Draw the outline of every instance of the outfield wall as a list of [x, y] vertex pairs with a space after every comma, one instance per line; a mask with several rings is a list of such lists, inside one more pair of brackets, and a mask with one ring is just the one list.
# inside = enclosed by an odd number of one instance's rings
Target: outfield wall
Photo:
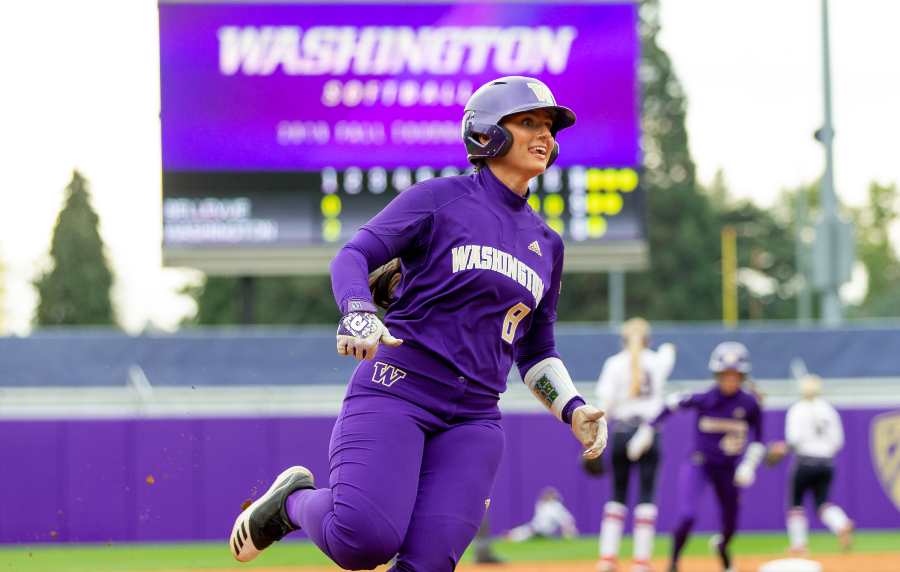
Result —
[[[226, 539], [243, 500], [262, 493], [281, 470], [293, 464], [303, 464], [313, 471], [321, 485], [327, 481], [327, 451], [334, 415], [298, 417], [173, 418], [2, 420], [0, 429], [0, 542], [138, 541]], [[558, 487], [583, 533], [598, 532], [603, 504], [609, 499], [610, 478], [591, 478], [579, 465], [580, 447], [567, 427], [543, 412], [511, 412], [502, 418], [508, 442], [490, 506], [494, 533], [530, 520], [536, 495], [546, 485]], [[860, 528], [900, 528], [900, 510], [876, 477], [873, 447], [886, 446], [883, 457], [896, 465], [900, 454], [895, 440], [873, 445], [871, 435], [874, 422], [895, 423], [885, 434], [900, 441], [900, 408], [842, 409], [848, 446], [838, 455], [831, 500], [844, 507]], [[782, 530], [788, 463], [774, 469], [760, 468], [758, 482], [744, 495], [740, 526], [744, 530]], [[659, 478], [660, 531], [670, 531], [675, 517], [675, 493], [678, 467], [689, 451], [692, 413], [673, 417], [665, 427], [662, 471]], [[714, 530], [718, 514], [709, 491], [701, 502], [697, 530]], [[765, 415], [765, 438], [772, 441], [783, 436], [784, 410], [768, 410]], [[813, 528], [821, 527], [813, 516]]]
[[[312, 469], [322, 485], [327, 482], [328, 440], [356, 360], [336, 355], [332, 328], [193, 329], [171, 336], [131, 336], [100, 330], [42, 330], [29, 338], [0, 338], [0, 542], [226, 539], [242, 501], [265, 490], [283, 468], [300, 463]], [[714, 345], [729, 338], [744, 342], [751, 351], [757, 383], [766, 391], [765, 440], [782, 438], [785, 409], [797, 399], [796, 384], [787, 378], [791, 358], [799, 357], [824, 378], [824, 395], [843, 413], [848, 445], [839, 456], [832, 496], [862, 528], [900, 528], [900, 361], [894, 357], [900, 344], [900, 327], [857, 326], [835, 329], [770, 324], [727, 330], [711, 325], [664, 325], [654, 330], [654, 343], [674, 342], [679, 356], [666, 392], [708, 388], [707, 358]], [[526, 389], [514, 367], [500, 403], [508, 443], [491, 503], [492, 525], [495, 533], [530, 520], [537, 494], [545, 485], [558, 487], [584, 533], [596, 533], [610, 488], [610, 477], [590, 478], [580, 466], [580, 447], [567, 427], [548, 414]], [[582, 394], [590, 399], [604, 358], [619, 350], [619, 337], [602, 324], [561, 324], [556, 327], [557, 346]], [[781, 530], [789, 465], [760, 470], [758, 483], [745, 493], [741, 526], [745, 530]], [[664, 433], [664, 456], [659, 482], [660, 529], [666, 531], [673, 525], [678, 467], [690, 449], [692, 413], [670, 419]], [[697, 529], [714, 530], [718, 513], [709, 491], [703, 499]], [[881, 439], [872, 439], [874, 423], [879, 423]]]
[[[189, 328], [172, 335], [144, 335], [133, 337], [108, 329], [41, 328], [28, 338], [0, 337], [0, 387], [115, 387], [125, 385], [131, 366], [140, 365], [153, 387], [185, 387], [269, 385], [276, 386], [332, 385], [345, 387], [356, 366], [355, 360], [336, 354], [333, 327], [278, 328], [272, 327]], [[707, 378], [709, 354], [717, 343], [730, 339], [745, 343], [751, 354], [754, 376], [763, 379], [788, 378], [790, 361], [797, 357], [804, 359], [810, 370], [826, 378], [867, 378], [900, 377], [900, 361], [894, 357], [900, 347], [900, 324], [847, 326], [842, 328], [798, 327], [792, 323], [773, 324], [767, 323], [731, 329], [709, 324], [654, 324], [653, 343], [673, 342], [679, 349], [671, 380], [694, 380]], [[620, 336], [606, 324], [586, 323], [565, 323], [555, 325], [556, 346], [575, 381], [596, 381], [605, 358], [621, 350]]]

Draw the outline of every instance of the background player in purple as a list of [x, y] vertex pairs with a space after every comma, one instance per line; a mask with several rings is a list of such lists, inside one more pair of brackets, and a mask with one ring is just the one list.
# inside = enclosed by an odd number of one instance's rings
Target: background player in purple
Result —
[[[331, 265], [333, 292], [344, 315], [337, 332], [338, 353], [362, 360], [351, 380], [330, 444], [330, 488], [315, 489], [310, 471], [297, 465], [280, 474], [266, 494], [237, 518], [229, 544], [236, 559], [247, 562], [289, 532], [302, 528], [317, 546], [343, 569], [372, 569], [396, 556], [395, 571], [436, 572], [452, 571], [478, 529], [487, 508], [504, 447], [498, 403], [513, 361], [517, 364], [526, 385], [551, 412], [570, 426], [592, 459], [606, 446], [607, 432], [603, 413], [580, 398], [555, 349], [553, 330], [563, 262], [563, 240], [527, 205], [528, 183], [554, 161], [560, 150], [555, 135], [576, 122], [573, 112], [557, 104], [550, 90], [540, 80], [507, 76], [479, 88], [467, 104], [461, 130], [470, 161], [477, 167], [474, 175], [431, 179], [407, 189], [367, 224], [341, 250]], [[376, 315], [376, 302], [388, 308], [383, 324]], [[369, 273], [386, 265], [382, 272], [370, 280]]]
[[663, 410], [651, 423], [642, 425], [629, 443], [629, 457], [638, 457], [651, 446], [655, 428], [672, 414], [682, 409], [697, 409], [697, 416], [694, 449], [689, 458], [683, 463], [679, 474], [678, 493], [679, 515], [674, 533], [671, 572], [677, 572], [679, 555], [686, 542], [696, 516], [697, 500], [708, 485], [712, 483], [721, 509], [722, 532], [711, 541], [721, 558], [726, 572], [734, 572], [727, 547], [736, 529], [739, 503], [739, 489], [752, 485], [755, 481], [756, 470], [767, 449], [761, 442], [761, 413], [757, 396], [740, 388], [751, 368], [747, 348], [738, 342], [723, 342], [714, 349], [708, 366], [718, 380], [716, 386], [705, 393], [672, 396]]

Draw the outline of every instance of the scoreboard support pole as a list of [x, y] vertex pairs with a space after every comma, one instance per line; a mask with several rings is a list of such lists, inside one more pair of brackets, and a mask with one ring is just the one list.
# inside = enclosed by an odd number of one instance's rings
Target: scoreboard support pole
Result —
[[242, 325], [251, 325], [255, 323], [254, 281], [254, 277], [250, 276], [243, 276], [241, 280], [242, 290]]
[[617, 267], [610, 270], [608, 279], [609, 281], [608, 293], [609, 313], [609, 322], [610, 326], [617, 326], [621, 324], [625, 321], [625, 273], [622, 267]]

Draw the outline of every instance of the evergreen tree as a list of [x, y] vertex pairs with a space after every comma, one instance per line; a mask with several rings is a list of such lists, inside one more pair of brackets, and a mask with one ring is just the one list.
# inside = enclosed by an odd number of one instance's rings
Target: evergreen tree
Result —
[[[642, 93], [642, 144], [645, 170], [642, 185], [648, 195], [648, 236], [650, 248], [649, 270], [626, 275], [626, 316], [639, 315], [652, 320], [712, 320], [721, 318], [721, 274], [719, 270], [721, 222], [710, 201], [695, 182], [695, 166], [690, 155], [685, 124], [686, 98], [672, 68], [671, 59], [655, 42], [660, 29], [658, 0], [642, 0], [640, 11], [641, 60], [639, 70]], [[607, 320], [607, 274], [565, 274], [559, 304], [559, 320]]]
[[53, 269], [35, 282], [40, 298], [36, 319], [37, 325], [115, 325], [115, 319], [110, 297], [113, 278], [103, 251], [104, 245], [98, 231], [99, 218], [91, 206], [87, 180], [75, 171], [71, 182], [68, 186], [66, 203], [59, 215], [52, 240], [50, 253], [54, 263]]
[[650, 249], [650, 267], [647, 271], [628, 275], [626, 281], [627, 313], [653, 320], [713, 320], [721, 318], [721, 274], [717, 267], [720, 256], [721, 224], [708, 198], [697, 185], [694, 164], [688, 148], [688, 137], [685, 125], [686, 99], [669, 57], [658, 45], [656, 40], [660, 29], [658, 0], [643, 0], [640, 7], [641, 21], [642, 60], [639, 69], [642, 91], [642, 116], [644, 163], [645, 170], [643, 185], [648, 194], [648, 229]]
[[[336, 324], [342, 317], [332, 296], [330, 276], [269, 276], [254, 278], [250, 301], [253, 309], [253, 323], [286, 325], [307, 324]], [[198, 302], [197, 323], [204, 325], [240, 324], [244, 322], [244, 284], [240, 277], [208, 277], [200, 292], [192, 293]]]
[[795, 319], [797, 314], [796, 297], [796, 275], [794, 231], [791, 221], [782, 221], [775, 217], [772, 212], [761, 208], [749, 201], [744, 201], [728, 208], [719, 214], [723, 223], [735, 227], [737, 236], [738, 291], [738, 320], [779, 319]]

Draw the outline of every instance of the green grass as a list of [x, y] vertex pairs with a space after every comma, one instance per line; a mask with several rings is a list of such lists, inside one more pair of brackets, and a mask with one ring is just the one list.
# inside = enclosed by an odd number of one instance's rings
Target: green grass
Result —
[[[242, 564], [234, 561], [225, 542], [205, 543], [116, 544], [112, 546], [92, 544], [63, 544], [7, 545], [0, 547], [0, 572], [76, 572], [224, 568], [235, 568], [325, 566], [331, 562], [309, 542], [284, 542], [266, 551], [252, 563]], [[496, 554], [510, 561], [590, 560], [597, 557], [597, 537], [585, 536], [571, 540], [538, 538], [515, 544], [497, 540], [493, 547]], [[744, 534], [737, 535], [731, 546], [735, 554], [783, 554], [786, 543], [786, 534]], [[857, 532], [854, 550], [864, 552], [897, 551], [900, 546], [900, 531]], [[839, 548], [835, 536], [825, 533], [812, 533], [809, 544], [813, 553], [837, 552]], [[685, 555], [706, 555], [709, 533], [696, 533], [685, 549]], [[666, 556], [670, 548], [670, 536], [661, 534], [656, 543], [656, 556]], [[621, 555], [631, 554], [631, 541], [627, 536], [623, 541]], [[471, 549], [462, 561], [472, 561]]]

